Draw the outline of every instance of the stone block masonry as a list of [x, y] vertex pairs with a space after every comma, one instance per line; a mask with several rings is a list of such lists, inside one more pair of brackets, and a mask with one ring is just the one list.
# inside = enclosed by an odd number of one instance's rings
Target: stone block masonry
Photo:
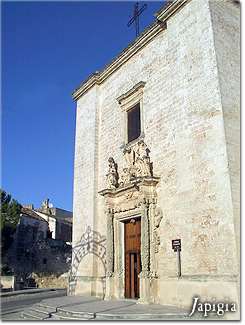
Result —
[[[143, 35], [99, 75], [91, 78], [91, 89], [88, 82], [76, 91], [77, 109], [74, 193], [74, 222], [73, 245], [76, 245], [88, 225], [106, 237], [106, 216], [104, 199], [97, 192], [106, 188], [106, 172], [109, 157], [113, 157], [118, 166], [119, 175], [125, 165], [122, 152], [125, 145], [125, 115], [116, 99], [141, 82], [145, 82], [142, 100], [142, 136], [150, 150], [155, 175], [160, 178], [157, 188], [157, 205], [161, 209], [163, 217], [159, 227], [160, 245], [155, 257], [157, 266], [157, 284], [154, 288], [154, 302], [189, 307], [193, 294], [199, 294], [205, 300], [214, 296], [218, 299], [230, 299], [238, 302], [237, 286], [239, 271], [239, 198], [239, 144], [240, 74], [239, 27], [240, 7], [235, 1], [191, 0], [189, 1], [175, 1], [164, 11], [158, 13], [158, 18], [164, 20], [166, 28], [155, 27], [155, 36], [139, 48], [138, 44], [148, 37], [153, 30]], [[92, 277], [105, 275], [99, 259], [94, 255], [81, 261], [77, 276], [88, 276], [89, 269]], [[182, 246], [181, 256], [183, 277], [177, 279], [176, 256], [171, 247], [171, 239], [181, 238]], [[87, 286], [79, 287], [76, 293], [90, 292], [103, 289], [95, 285], [92, 290], [87, 277]], [[130, 50], [137, 48], [133, 56], [129, 55]], [[85, 89], [83, 94], [77, 95]]]

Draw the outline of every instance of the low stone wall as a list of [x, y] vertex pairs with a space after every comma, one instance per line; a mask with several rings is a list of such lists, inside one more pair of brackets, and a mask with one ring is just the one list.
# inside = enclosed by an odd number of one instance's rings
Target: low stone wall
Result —
[[36, 275], [33, 276], [38, 287], [39, 288], [68, 288], [68, 275], [62, 275], [58, 277], [53, 275], [48, 276], [44, 276], [40, 277]]
[[0, 277], [1, 285], [1, 291], [5, 291], [8, 290], [10, 291], [15, 289], [15, 285], [16, 281], [15, 276], [2, 276]]

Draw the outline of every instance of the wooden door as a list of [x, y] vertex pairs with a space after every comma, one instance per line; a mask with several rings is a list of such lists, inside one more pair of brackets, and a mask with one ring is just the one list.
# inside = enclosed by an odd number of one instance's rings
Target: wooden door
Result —
[[140, 250], [141, 232], [141, 225], [140, 218], [136, 219], [133, 218], [125, 222], [124, 230], [125, 238], [125, 298], [139, 298], [139, 278], [138, 276], [141, 270]]

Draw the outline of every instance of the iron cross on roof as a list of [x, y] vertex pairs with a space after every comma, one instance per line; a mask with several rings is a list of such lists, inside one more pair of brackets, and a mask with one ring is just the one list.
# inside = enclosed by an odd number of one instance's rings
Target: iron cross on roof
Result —
[[134, 23], [135, 23], [136, 33], [136, 37], [140, 36], [139, 35], [139, 17], [142, 12], [147, 8], [147, 4], [144, 4], [139, 10], [139, 2], [136, 2], [134, 6], [134, 12], [133, 16], [129, 21], [127, 25], [128, 27], [132, 25]]

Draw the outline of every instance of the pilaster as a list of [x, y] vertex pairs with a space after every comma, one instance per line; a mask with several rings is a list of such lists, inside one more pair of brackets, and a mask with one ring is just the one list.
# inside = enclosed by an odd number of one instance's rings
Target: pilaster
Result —
[[143, 208], [141, 220], [141, 256], [142, 270], [139, 276], [140, 278], [140, 298], [138, 302], [143, 304], [146, 303], [150, 303], [149, 299], [150, 297], [150, 234], [149, 229], [150, 231], [149, 218], [149, 204], [150, 206], [149, 200], [145, 199], [143, 201]]
[[105, 299], [111, 299], [113, 295], [114, 279], [114, 213], [113, 209], [109, 208], [108, 207], [107, 214], [107, 234], [106, 255], [106, 290]]

